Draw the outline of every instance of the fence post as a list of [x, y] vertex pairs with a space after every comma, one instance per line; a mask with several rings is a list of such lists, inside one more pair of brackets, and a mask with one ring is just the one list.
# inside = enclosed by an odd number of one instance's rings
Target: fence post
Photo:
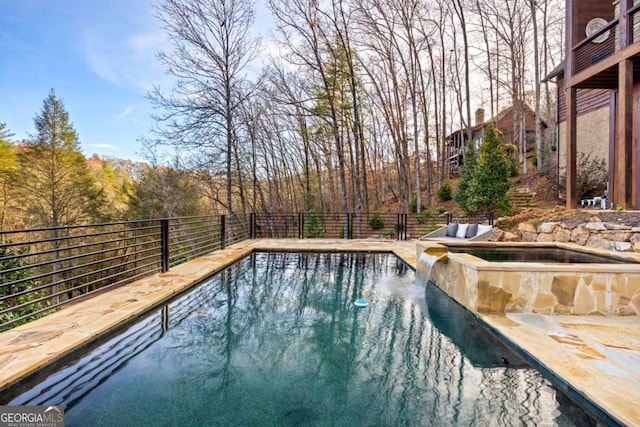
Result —
[[249, 233], [250, 239], [255, 239], [256, 235], [255, 228], [255, 213], [253, 212], [252, 211], [249, 215]]
[[299, 212], [298, 215], [298, 239], [303, 239], [304, 237], [304, 212]]
[[164, 273], [169, 270], [169, 250], [170, 252], [169, 243], [169, 219], [162, 219], [161, 222], [161, 271]]
[[408, 214], [404, 213], [406, 214], [400, 214], [402, 215], [402, 219], [401, 224], [402, 224], [401, 235], [401, 239], [399, 240], [407, 240], [407, 236], [408, 218]]
[[355, 213], [351, 213], [350, 216], [351, 217], [350, 224], [350, 233], [349, 238], [352, 239], [354, 238], [354, 226], [357, 218], [356, 217], [357, 214]]
[[226, 245], [226, 216], [224, 215], [220, 215], [220, 241], [221, 249], [225, 249]]

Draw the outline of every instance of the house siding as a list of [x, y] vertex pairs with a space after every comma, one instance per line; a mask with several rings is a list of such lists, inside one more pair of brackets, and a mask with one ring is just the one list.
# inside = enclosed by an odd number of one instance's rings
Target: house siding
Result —
[[[604, 159], [608, 168], [609, 162], [610, 120], [610, 111], [608, 103], [606, 107], [590, 111], [582, 114], [577, 117], [577, 152], [591, 153], [591, 159], [599, 158]], [[566, 167], [566, 148], [563, 143], [566, 141], [566, 122], [561, 122], [558, 128], [560, 145], [559, 150], [559, 164], [561, 168]]]
[[[606, 107], [608, 108], [610, 104], [610, 89], [577, 89], [577, 97], [576, 101], [577, 105], [577, 112], [578, 116], [590, 113], [601, 108]], [[564, 80], [562, 76], [558, 78], [558, 107], [559, 123], [565, 122], [567, 119], [566, 113], [567, 109], [566, 102], [566, 96], [564, 88]]]

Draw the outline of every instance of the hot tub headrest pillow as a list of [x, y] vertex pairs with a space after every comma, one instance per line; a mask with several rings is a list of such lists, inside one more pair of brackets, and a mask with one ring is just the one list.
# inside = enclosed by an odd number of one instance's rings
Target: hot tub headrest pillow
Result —
[[478, 224], [469, 224], [465, 236], [465, 238], [472, 238], [476, 236], [478, 229]]
[[447, 225], [446, 236], [447, 237], [455, 237], [458, 229], [458, 224], [456, 223], [451, 223]]

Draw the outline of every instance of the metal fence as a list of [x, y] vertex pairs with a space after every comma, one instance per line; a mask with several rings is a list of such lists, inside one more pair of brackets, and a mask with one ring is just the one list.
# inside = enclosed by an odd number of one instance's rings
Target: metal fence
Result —
[[154, 273], [165, 272], [171, 267], [249, 237], [248, 215], [228, 216], [204, 216], [146, 220], [64, 227], [8, 231], [0, 232], [0, 330], [40, 317], [71, 301], [131, 282]]
[[419, 237], [446, 223], [447, 216], [432, 213], [412, 214], [383, 213], [379, 212], [358, 214], [354, 213], [341, 214], [337, 213], [322, 214], [309, 212], [299, 213], [269, 214], [271, 213], [250, 214], [250, 228], [252, 232], [251, 238], [329, 238], [334, 239], [385, 238], [403, 240]]
[[0, 331], [45, 315], [63, 305], [153, 274], [167, 271], [174, 266], [249, 238], [386, 238], [402, 240], [417, 238], [450, 221], [451, 217], [433, 214], [377, 213], [320, 214], [316, 213], [217, 215], [145, 220], [63, 227], [7, 231], [0, 231]]

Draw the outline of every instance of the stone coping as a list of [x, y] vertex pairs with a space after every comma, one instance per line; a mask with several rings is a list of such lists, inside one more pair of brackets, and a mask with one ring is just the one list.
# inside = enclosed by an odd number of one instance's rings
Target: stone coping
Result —
[[[245, 241], [177, 266], [164, 274], [158, 274], [66, 307], [51, 315], [0, 334], [0, 389], [6, 388], [44, 367], [53, 365], [59, 360], [124, 324], [136, 319], [145, 312], [164, 303], [202, 280], [254, 251], [358, 251], [395, 253], [414, 269], [418, 266], [418, 249], [423, 242], [413, 241], [400, 242], [387, 240], [337, 240], [319, 239], [307, 240], [275, 239]], [[564, 316], [537, 314], [513, 314], [501, 315], [476, 313], [479, 319], [527, 355], [544, 370], [561, 379], [623, 424], [640, 426], [640, 357], [640, 318], [612, 316]]]

